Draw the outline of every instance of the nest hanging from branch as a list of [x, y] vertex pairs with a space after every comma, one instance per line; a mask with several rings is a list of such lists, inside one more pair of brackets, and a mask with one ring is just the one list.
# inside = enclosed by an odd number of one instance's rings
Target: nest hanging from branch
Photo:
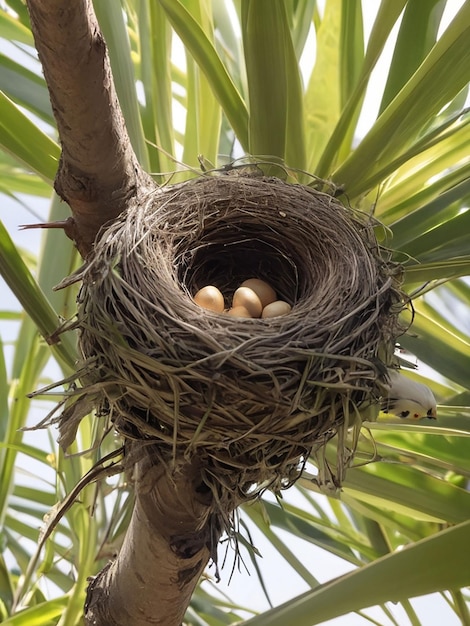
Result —
[[[338, 486], [356, 444], [345, 436], [360, 419], [360, 410], [378, 400], [380, 383], [400, 330], [397, 317], [403, 306], [397, 270], [377, 244], [370, 220], [359, 216], [328, 195], [300, 185], [292, 185], [273, 178], [225, 175], [204, 177], [152, 193], [144, 206], [132, 207], [103, 232], [83, 272], [78, 317], [83, 365], [79, 393], [87, 406], [81, 410], [79, 401], [61, 417], [62, 444], [70, 444], [79, 418], [92, 400], [98, 415], [109, 415], [114, 427], [126, 438], [151, 444], [160, 459], [177, 471], [178, 465], [198, 457], [205, 485], [212, 490], [217, 506], [238, 504], [269, 488], [278, 490], [294, 483], [312, 451], [321, 459], [324, 446], [336, 434], [340, 434], [336, 466], [325, 460], [331, 481]], [[197, 306], [191, 298], [198, 289], [210, 284], [220, 288], [228, 305], [230, 297], [244, 279], [258, 277], [273, 285], [279, 297], [293, 305], [289, 315], [267, 319], [244, 319], [213, 313]]]

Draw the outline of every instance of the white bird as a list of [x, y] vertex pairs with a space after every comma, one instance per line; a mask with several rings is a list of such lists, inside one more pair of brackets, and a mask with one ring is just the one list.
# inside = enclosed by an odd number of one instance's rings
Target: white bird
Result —
[[384, 384], [388, 394], [382, 398], [381, 405], [381, 410], [386, 413], [390, 413], [401, 418], [405, 418], [420, 419], [424, 418], [437, 419], [437, 410], [436, 401], [430, 388], [423, 384], [412, 380], [403, 375], [394, 369], [388, 369], [388, 375], [389, 383]]

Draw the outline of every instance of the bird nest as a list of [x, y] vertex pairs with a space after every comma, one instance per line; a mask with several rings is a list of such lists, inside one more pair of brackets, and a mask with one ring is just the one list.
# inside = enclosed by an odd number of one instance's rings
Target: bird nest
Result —
[[[93, 403], [98, 416], [107, 416], [122, 437], [146, 443], [173, 469], [197, 457], [204, 482], [218, 500], [237, 505], [269, 488], [277, 491], [294, 483], [312, 452], [324, 465], [318, 469], [338, 487], [354, 451], [357, 427], [365, 408], [376, 404], [385, 368], [400, 330], [397, 317], [403, 306], [396, 268], [378, 246], [371, 221], [347, 208], [330, 196], [305, 186], [288, 184], [277, 179], [244, 176], [212, 175], [154, 191], [143, 206], [134, 206], [103, 231], [81, 275], [83, 283], [79, 297], [78, 323], [83, 360], [80, 395]], [[191, 298], [199, 288], [215, 284], [225, 297], [226, 306], [239, 283], [254, 276], [271, 283], [280, 298], [293, 306], [289, 315], [267, 319], [238, 318], [201, 309]], [[80, 413], [91, 407], [74, 408], [62, 414], [62, 443], [71, 443]], [[337, 459], [330, 460], [323, 453], [327, 442], [338, 433]]]

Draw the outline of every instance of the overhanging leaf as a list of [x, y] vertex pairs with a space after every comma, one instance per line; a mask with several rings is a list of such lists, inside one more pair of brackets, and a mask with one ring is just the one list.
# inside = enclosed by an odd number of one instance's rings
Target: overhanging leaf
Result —
[[[347, 160], [334, 172], [334, 179], [343, 185], [350, 196], [356, 196], [370, 189], [374, 171], [382, 168], [415, 140], [422, 129], [424, 123], [438, 113], [470, 80], [470, 68], [466, 57], [467, 43], [470, 36], [470, 3], [464, 3], [459, 12], [416, 72], [378, 119], [371, 130]], [[435, 91], [438, 84], [440, 89]]]
[[[0, 273], [9, 285], [22, 305], [29, 313], [31, 317], [37, 325], [41, 333], [46, 340], [56, 331], [59, 324], [58, 317], [42, 291], [19, 255], [3, 224], [0, 221]], [[69, 368], [73, 368], [75, 361], [75, 351], [69, 337], [63, 336], [61, 341], [52, 348]]]
[[[243, 622], [243, 626], [284, 626], [289, 623], [298, 626], [312, 626], [359, 609], [389, 601], [397, 601], [449, 588], [459, 588], [470, 584], [470, 572], [467, 552], [461, 548], [470, 542], [470, 522], [466, 521], [456, 527], [448, 529], [393, 554], [383, 557], [375, 562], [302, 595], [259, 616]], [[417, 575], [416, 566], [419, 562], [419, 575]]]
[[60, 150], [58, 145], [43, 132], [4, 94], [0, 91], [0, 146], [24, 165], [38, 174], [51, 185], [57, 170]]
[[173, 26], [209, 81], [215, 94], [224, 110], [242, 146], [248, 151], [248, 113], [245, 105], [233, 82], [222, 63], [214, 47], [201, 28], [188, 11], [184, 7], [179, 0], [159, 0]]

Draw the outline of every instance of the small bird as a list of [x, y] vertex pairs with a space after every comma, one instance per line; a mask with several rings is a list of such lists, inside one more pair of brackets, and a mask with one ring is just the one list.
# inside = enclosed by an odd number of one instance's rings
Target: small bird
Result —
[[394, 369], [387, 369], [389, 382], [384, 385], [387, 391], [387, 395], [382, 398], [381, 405], [381, 410], [386, 413], [390, 413], [401, 418], [422, 419], [424, 418], [437, 419], [437, 410], [436, 401], [432, 392], [426, 385], [411, 380]]

